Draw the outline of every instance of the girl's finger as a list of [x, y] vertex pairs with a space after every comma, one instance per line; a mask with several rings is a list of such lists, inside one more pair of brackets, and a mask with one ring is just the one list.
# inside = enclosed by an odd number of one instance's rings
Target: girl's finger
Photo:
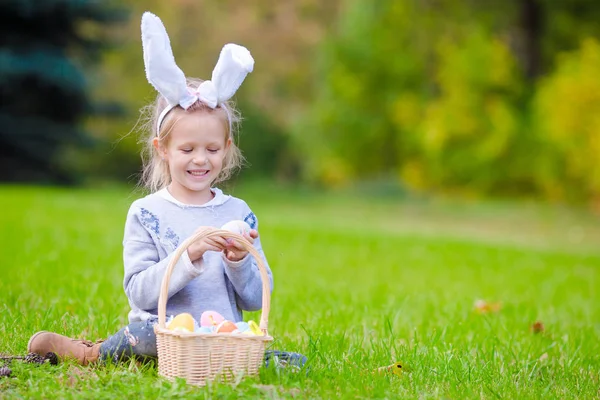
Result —
[[225, 246], [226, 248], [227, 243], [225, 239], [220, 237], [213, 237], [206, 239], [211, 241], [210, 242], [216, 245], [224, 248]]
[[242, 244], [236, 241], [234, 241], [227, 246], [230, 249], [237, 251], [247, 251], [246, 248], [241, 245]]
[[206, 240], [205, 243], [206, 246], [210, 248], [221, 248], [221, 246], [217, 243], [213, 241], [209, 240]]
[[205, 237], [205, 238], [198, 240], [198, 242], [213, 243], [217, 243], [220, 238], [218, 237]]
[[230, 260], [235, 259], [239, 258], [237, 256], [236, 258], [236, 253], [230, 250], [225, 250], [225, 254], [226, 258]]
[[213, 251], [218, 252], [222, 251], [222, 248], [208, 244], [206, 244], [206, 250], [209, 251]]

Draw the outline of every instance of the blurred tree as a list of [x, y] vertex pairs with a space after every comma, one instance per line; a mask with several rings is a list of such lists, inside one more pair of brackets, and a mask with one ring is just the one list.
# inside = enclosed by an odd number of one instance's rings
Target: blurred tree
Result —
[[346, 0], [332, 35], [324, 39], [318, 56], [313, 88], [316, 95], [305, 117], [295, 129], [296, 148], [305, 162], [305, 177], [329, 185], [372, 179], [395, 178], [415, 189], [476, 194], [545, 195], [557, 199], [597, 199], [600, 179], [596, 167], [598, 102], [590, 87], [595, 88], [597, 43], [586, 38], [600, 36], [600, 28], [595, 22], [600, 12], [595, 0], [469, 0], [462, 2], [447, 0]]
[[98, 56], [103, 48], [103, 41], [99, 26], [121, 20], [124, 13], [95, 0], [9, 0], [0, 3], [0, 181], [26, 181], [66, 183], [74, 181], [74, 175], [60, 158], [63, 150], [69, 146], [81, 146], [90, 143], [90, 139], [80, 127], [81, 119], [89, 113], [109, 113], [115, 111], [114, 103], [95, 104], [89, 99], [83, 67], [99, 60]]
[[[315, 97], [309, 110], [309, 115], [295, 129], [295, 138], [304, 156], [306, 177], [330, 185], [342, 184], [349, 181], [395, 174], [402, 164], [420, 152], [417, 136], [417, 126], [422, 119], [426, 102], [438, 92], [431, 77], [436, 75], [436, 44], [444, 35], [453, 35], [459, 12], [467, 14], [468, 8], [456, 6], [456, 2], [442, 0], [434, 2], [381, 0], [377, 2], [354, 0], [346, 2], [335, 30], [323, 43], [317, 59], [318, 67], [313, 82]], [[325, 142], [315, 148], [314, 144], [319, 140]]]
[[520, 19], [518, 23], [521, 25], [523, 33], [523, 53], [522, 51], [524, 68], [526, 74], [528, 78], [533, 79], [537, 78], [540, 73], [541, 61], [541, 54], [542, 24], [543, 18], [541, 5], [538, 0], [522, 0], [520, 7]]
[[527, 181], [528, 169], [520, 169], [529, 156], [523, 147], [525, 145], [521, 121], [523, 114], [518, 108], [522, 91], [522, 78], [516, 67], [516, 60], [505, 44], [482, 29], [470, 28], [468, 35], [456, 41], [440, 39], [436, 57], [438, 68], [433, 80], [438, 92], [434, 98], [430, 99], [425, 107], [422, 120], [418, 122], [416, 132], [412, 137], [417, 146], [416, 159], [420, 161], [421, 179], [414, 180], [414, 162], [402, 163], [401, 176], [415, 186], [459, 189], [482, 193], [493, 193], [514, 191], [511, 186], [518, 182]]
[[551, 199], [578, 201], [586, 201], [596, 206], [600, 205], [600, 164], [598, 160], [600, 147], [600, 40], [591, 38], [584, 41], [579, 49], [562, 54], [558, 59], [557, 69], [539, 81], [533, 104], [532, 127], [537, 136], [539, 145], [537, 151], [538, 155], [532, 165], [544, 194]]
[[484, 2], [472, 0], [472, 6], [481, 9], [486, 9], [498, 20], [513, 33], [512, 46], [521, 62], [523, 70], [531, 82], [546, 73], [550, 73], [553, 69], [557, 54], [566, 51], [572, 51], [579, 47], [581, 40], [587, 37], [598, 37], [600, 33], [600, 27], [597, 22], [600, 17], [600, 8], [597, 0], [492, 0]]

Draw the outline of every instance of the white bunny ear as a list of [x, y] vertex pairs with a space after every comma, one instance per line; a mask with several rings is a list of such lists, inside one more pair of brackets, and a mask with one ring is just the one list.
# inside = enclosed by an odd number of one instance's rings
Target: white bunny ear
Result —
[[186, 80], [184, 73], [176, 64], [170, 44], [169, 37], [163, 24], [157, 16], [149, 12], [145, 12], [142, 17], [142, 21], [141, 25], [144, 60], [147, 79], [155, 88], [160, 93], [166, 98], [170, 105], [174, 106], [178, 104], [185, 108], [189, 107], [197, 98], [188, 92]]
[[207, 105], [211, 108], [216, 108], [219, 103], [218, 92], [216, 87], [210, 79], [201, 83], [197, 89], [198, 98]]
[[230, 99], [240, 87], [248, 73], [252, 72], [254, 64], [254, 60], [250, 53], [245, 47], [235, 44], [225, 44], [221, 52], [217, 63], [213, 71], [211, 80], [214, 84], [217, 94], [217, 103], [220, 104]]

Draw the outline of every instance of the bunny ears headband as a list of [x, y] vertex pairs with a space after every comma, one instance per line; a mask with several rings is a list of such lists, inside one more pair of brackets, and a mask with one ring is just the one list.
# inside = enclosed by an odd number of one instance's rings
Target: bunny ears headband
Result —
[[221, 51], [218, 61], [213, 71], [211, 80], [205, 81], [195, 89], [188, 88], [184, 73], [176, 64], [165, 27], [157, 16], [149, 12], [144, 12], [141, 25], [144, 62], [147, 79], [154, 87], [167, 101], [169, 105], [165, 108], [159, 116], [156, 127], [158, 137], [162, 122], [169, 111], [178, 106], [187, 109], [199, 99], [213, 109], [230, 99], [238, 89], [248, 73], [253, 72], [254, 60], [249, 52], [245, 47], [234, 44], [226, 44]]

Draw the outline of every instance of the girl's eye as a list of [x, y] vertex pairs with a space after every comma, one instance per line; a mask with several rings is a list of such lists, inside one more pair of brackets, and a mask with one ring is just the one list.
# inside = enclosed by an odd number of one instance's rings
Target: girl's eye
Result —
[[184, 153], [189, 153], [193, 150], [191, 149], [182, 149], [181, 151]]
[[208, 149], [208, 152], [212, 154], [214, 154], [218, 152], [218, 149]]

